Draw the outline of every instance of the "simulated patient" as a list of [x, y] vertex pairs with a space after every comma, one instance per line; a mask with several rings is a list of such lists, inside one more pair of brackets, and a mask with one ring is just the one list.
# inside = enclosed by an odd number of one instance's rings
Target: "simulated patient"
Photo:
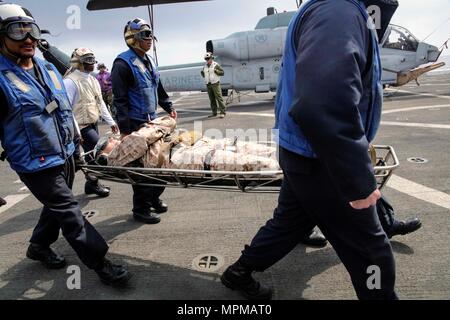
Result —
[[219, 140], [203, 137], [199, 133], [191, 132], [180, 133], [175, 131], [176, 127], [176, 121], [169, 117], [163, 117], [150, 122], [138, 131], [126, 137], [121, 141], [112, 137], [101, 139], [96, 149], [97, 164], [118, 167], [126, 167], [139, 160], [145, 168], [162, 168], [192, 170], [229, 171], [279, 171], [280, 168], [276, 158], [276, 148], [251, 142], [235, 141], [228, 139]]

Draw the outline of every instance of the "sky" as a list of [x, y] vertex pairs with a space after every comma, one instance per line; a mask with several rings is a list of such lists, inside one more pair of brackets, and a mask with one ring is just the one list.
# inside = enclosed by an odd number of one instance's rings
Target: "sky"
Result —
[[[159, 64], [162, 66], [198, 62], [202, 61], [205, 50], [205, 44], [208, 40], [224, 38], [235, 32], [253, 30], [260, 18], [265, 16], [267, 7], [275, 7], [279, 12], [296, 10], [296, 0], [214, 0], [210, 1], [155, 6], [155, 34], [158, 39], [157, 45]], [[42, 29], [49, 29], [53, 35], [44, 35], [49, 42], [68, 54], [78, 47], [87, 47], [93, 50], [99, 62], [104, 62], [109, 68], [117, 55], [127, 49], [123, 39], [123, 30], [126, 22], [137, 17], [148, 19], [148, 11], [146, 7], [107, 10], [101, 11], [90, 11], [86, 9], [87, 0], [17, 0], [17, 3], [29, 9]], [[450, 36], [450, 0], [399, 0], [400, 6], [392, 22], [408, 29], [421, 41], [433, 33], [426, 42], [440, 47]], [[443, 55], [450, 55], [449, 49]], [[76, 15], [78, 9], [80, 14]]]

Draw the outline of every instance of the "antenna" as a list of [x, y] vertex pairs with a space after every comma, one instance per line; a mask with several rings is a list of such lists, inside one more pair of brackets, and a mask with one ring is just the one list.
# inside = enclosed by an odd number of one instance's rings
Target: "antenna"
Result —
[[448, 22], [450, 21], [450, 18], [448, 18], [441, 24], [431, 33], [424, 39], [420, 42], [423, 42], [433, 35], [436, 32], [443, 26]]
[[153, 4], [151, 5], [147, 5], [150, 23], [151, 25], [153, 40], [153, 52], [156, 64], [157, 65], [159, 65], [157, 52], [156, 43], [154, 36], [155, 36], [154, 21], [154, 8]]

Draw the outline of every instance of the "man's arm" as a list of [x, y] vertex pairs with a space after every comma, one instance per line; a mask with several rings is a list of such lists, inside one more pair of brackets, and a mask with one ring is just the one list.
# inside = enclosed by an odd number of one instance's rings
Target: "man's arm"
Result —
[[217, 64], [214, 70], [214, 71], [216, 74], [216, 75], [220, 76], [224, 76], [225, 73], [224, 72], [223, 68], [218, 64]]
[[0, 123], [4, 121], [7, 117], [9, 112], [8, 107], [8, 102], [6, 97], [2, 89], [0, 89]]
[[164, 88], [162, 84], [161, 80], [159, 80], [158, 87], [157, 92], [158, 90], [158, 100], [159, 104], [166, 112], [170, 114], [172, 118], [176, 119], [177, 115], [175, 109], [173, 108], [173, 104], [170, 100], [170, 98]]
[[70, 105], [71, 105], [72, 108], [72, 110], [78, 99], [78, 90], [76, 85], [73, 80], [69, 79], [70, 78], [66, 78], [63, 80], [66, 90]]
[[[9, 113], [8, 106], [8, 102], [6, 97], [2, 89], [0, 87], [0, 141], [2, 136], [3, 138], [4, 132], [3, 121], [7, 118]], [[5, 156], [5, 159], [0, 159], [5, 161], [6, 157], [6, 153], [4, 153], [0, 149], [0, 158], [2, 158], [2, 156]]]
[[114, 98], [114, 102], [113, 102], [117, 112], [116, 115], [117, 121], [120, 131], [123, 135], [131, 134], [131, 129], [129, 115], [129, 109], [130, 107], [128, 95], [129, 88], [133, 86], [134, 82], [132, 71], [127, 63], [121, 59], [117, 59], [114, 63], [111, 75], [112, 83], [112, 87]]
[[[348, 202], [368, 198], [377, 188], [368, 151], [368, 144], [358, 108], [363, 92], [363, 88], [361, 75], [366, 67], [370, 36], [366, 22], [353, 4], [343, 1], [336, 5], [322, 5], [315, 8], [305, 18], [298, 36], [298, 56], [296, 66], [296, 81], [293, 104], [290, 113], [301, 128], [321, 162], [326, 166], [334, 183]], [[339, 14], [335, 13], [338, 7]]]

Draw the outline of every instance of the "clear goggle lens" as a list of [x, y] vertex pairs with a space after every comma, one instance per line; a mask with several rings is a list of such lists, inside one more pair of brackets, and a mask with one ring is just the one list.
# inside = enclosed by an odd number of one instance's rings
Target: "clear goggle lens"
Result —
[[39, 40], [41, 37], [41, 31], [37, 24], [30, 22], [16, 22], [9, 24], [6, 28], [6, 33], [9, 38], [16, 41], [22, 41], [30, 37], [35, 40]]
[[148, 30], [144, 30], [146, 31], [142, 31], [136, 34], [136, 39], [143, 40], [147, 40], [152, 38], [152, 32]]
[[80, 58], [80, 60], [83, 64], [87, 64], [92, 65], [97, 63], [96, 58], [95, 60], [95, 56], [89, 55], [90, 56], [85, 56]]

